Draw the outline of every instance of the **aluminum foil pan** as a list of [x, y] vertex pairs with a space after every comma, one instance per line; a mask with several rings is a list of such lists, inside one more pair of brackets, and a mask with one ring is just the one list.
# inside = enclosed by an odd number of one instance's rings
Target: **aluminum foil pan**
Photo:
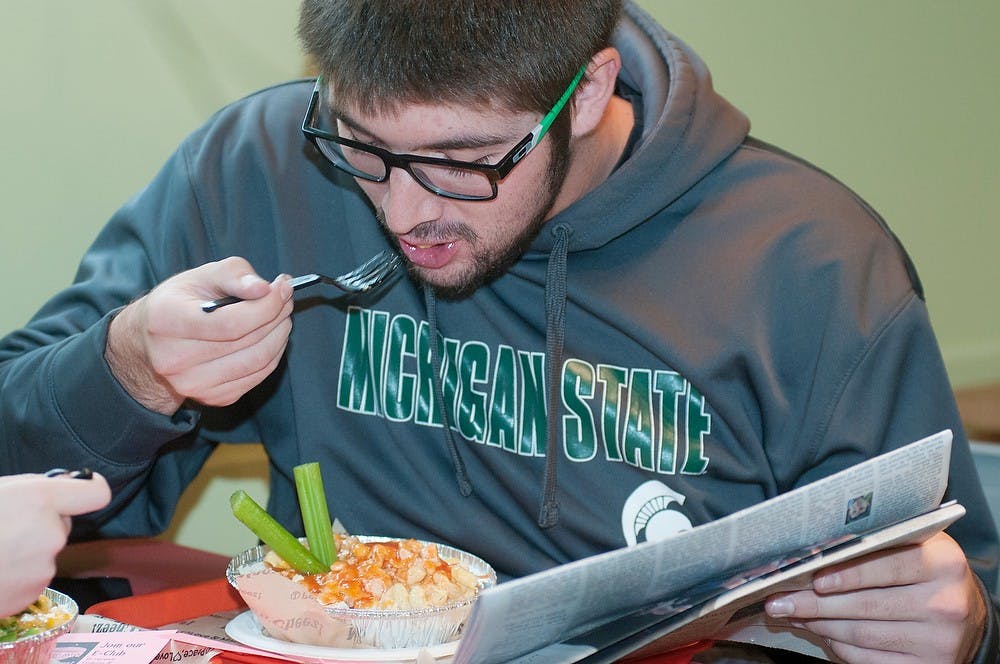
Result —
[[[282, 615], [277, 621], [274, 616], [264, 614], [263, 608], [267, 606], [267, 598], [252, 597], [240, 591], [239, 576], [262, 572], [265, 568], [263, 559], [268, 550], [266, 546], [255, 546], [241, 553], [230, 561], [226, 574], [229, 583], [242, 594], [267, 636], [284, 640], [338, 648], [373, 648], [392, 649], [426, 647], [448, 642], [460, 637], [466, 620], [476, 599], [475, 597], [443, 606], [401, 610], [366, 610], [323, 606], [313, 600], [313, 610], [320, 605], [324, 614], [333, 620], [336, 626], [324, 630], [323, 635], [291, 636], [282, 632], [281, 625], [298, 624], [311, 620], [307, 613], [300, 616]], [[437, 544], [438, 555], [443, 559], [460, 563], [480, 579], [480, 592], [497, 584], [497, 576], [492, 567], [480, 558], [453, 547]], [[367, 536], [358, 536], [363, 543], [388, 541], [394, 538]]]
[[72, 598], [60, 592], [50, 589], [46, 589], [43, 594], [70, 614], [70, 619], [63, 624], [40, 633], [23, 637], [11, 642], [0, 643], [0, 664], [49, 664], [55, 649], [57, 638], [71, 630], [76, 621], [79, 611], [78, 606]]

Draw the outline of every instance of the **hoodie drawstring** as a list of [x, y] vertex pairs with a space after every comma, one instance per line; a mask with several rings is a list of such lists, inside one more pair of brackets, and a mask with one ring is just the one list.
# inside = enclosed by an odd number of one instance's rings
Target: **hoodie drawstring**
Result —
[[448, 415], [443, 392], [444, 379], [438, 341], [439, 337], [435, 297], [431, 288], [424, 286], [425, 303], [430, 331], [430, 345], [431, 361], [434, 378], [432, 382], [434, 391], [434, 398], [438, 408], [439, 414], [442, 419], [445, 439], [455, 472], [456, 479], [461, 495], [468, 498], [472, 493], [472, 485], [453, 433]]
[[[537, 523], [541, 528], [555, 527], [559, 520], [559, 505], [557, 495], [557, 437], [560, 388], [558, 383], [562, 365], [566, 323], [567, 267], [568, 245], [573, 230], [567, 224], [559, 224], [553, 230], [556, 240], [549, 257], [546, 273], [545, 295], [546, 353], [545, 385], [547, 391], [545, 464], [541, 502]], [[431, 339], [430, 344], [434, 397], [443, 425], [445, 440], [455, 471], [456, 480], [461, 494], [466, 497], [472, 494], [473, 488], [451, 427], [443, 392], [444, 377], [442, 373], [436, 305], [436, 299], [431, 288], [425, 286], [424, 294]]]
[[560, 387], [558, 383], [562, 365], [566, 323], [567, 259], [569, 240], [572, 233], [571, 227], [565, 224], [559, 224], [553, 230], [556, 240], [549, 257], [546, 274], [545, 298], [546, 334], [546, 370], [545, 383], [547, 394], [545, 466], [541, 505], [538, 517], [538, 526], [548, 528], [557, 524], [559, 519], [559, 505], [557, 495], [557, 439]]

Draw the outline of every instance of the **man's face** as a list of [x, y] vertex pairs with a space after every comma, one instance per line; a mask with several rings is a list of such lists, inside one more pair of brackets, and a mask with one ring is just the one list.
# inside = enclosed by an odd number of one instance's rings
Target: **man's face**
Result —
[[[374, 205], [382, 225], [396, 239], [403, 254], [409, 259], [411, 275], [434, 288], [438, 296], [454, 298], [464, 296], [503, 273], [521, 256], [546, 220], [565, 177], [567, 154], [553, 155], [553, 140], [547, 137], [498, 184], [498, 197], [489, 201], [462, 201], [441, 197], [420, 186], [405, 170], [393, 168], [386, 183], [356, 180]], [[365, 115], [351, 114], [349, 126], [341, 122], [340, 135], [396, 152], [486, 163], [497, 163], [540, 119], [528, 113], [514, 114], [438, 105], [408, 105], [391, 114]]]

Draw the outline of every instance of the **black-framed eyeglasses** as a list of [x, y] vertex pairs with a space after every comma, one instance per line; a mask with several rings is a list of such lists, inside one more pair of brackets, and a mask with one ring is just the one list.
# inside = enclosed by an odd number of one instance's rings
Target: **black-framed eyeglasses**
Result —
[[386, 182], [393, 167], [405, 169], [423, 188], [443, 197], [462, 200], [491, 200], [497, 197], [497, 183], [505, 178], [510, 172], [542, 139], [575, 90], [585, 71], [583, 65], [557, 102], [538, 124], [496, 164], [486, 164], [408, 154], [397, 154], [378, 147], [352, 140], [320, 129], [314, 126], [316, 112], [322, 87], [322, 76], [317, 79], [302, 125], [302, 130], [307, 139], [313, 143], [321, 154], [334, 165], [355, 177], [374, 182]]

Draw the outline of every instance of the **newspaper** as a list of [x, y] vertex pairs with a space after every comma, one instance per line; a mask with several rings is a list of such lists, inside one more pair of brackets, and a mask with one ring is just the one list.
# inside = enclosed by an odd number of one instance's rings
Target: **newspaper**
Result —
[[[790, 636], [774, 626], [758, 624], [747, 616], [760, 615], [760, 601], [772, 592], [806, 586], [812, 573], [827, 565], [888, 546], [923, 539], [947, 526], [965, 512], [958, 504], [941, 505], [948, 478], [952, 432], [945, 430], [774, 498], [662, 540], [596, 555], [498, 585], [484, 592], [475, 605], [454, 658], [455, 664], [608, 662], [656, 640], [658, 647], [674, 638], [677, 647], [702, 638], [740, 638], [741, 629], [749, 641], [773, 633], [776, 639]], [[807, 647], [800, 643], [782, 647], [804, 651]]]

